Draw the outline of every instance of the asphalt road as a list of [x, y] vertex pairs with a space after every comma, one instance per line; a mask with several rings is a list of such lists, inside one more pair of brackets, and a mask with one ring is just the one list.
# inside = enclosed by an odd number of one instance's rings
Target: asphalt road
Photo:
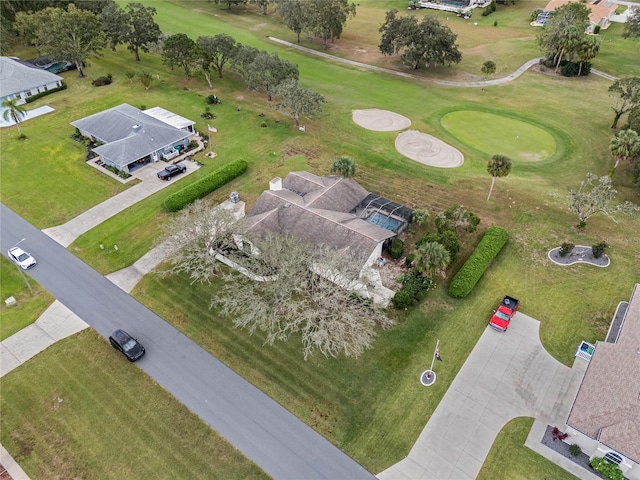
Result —
[[[20, 246], [34, 256], [38, 263], [27, 273], [35, 280], [106, 339], [114, 329], [123, 328], [139, 339], [148, 353], [136, 364], [267, 473], [277, 479], [308, 479], [355, 480], [376, 478], [360, 465], [284, 408], [230, 369], [151, 311], [4, 205], [0, 203], [0, 250], [6, 257], [8, 249], [24, 238]], [[123, 368], [131, 368], [123, 359]]]

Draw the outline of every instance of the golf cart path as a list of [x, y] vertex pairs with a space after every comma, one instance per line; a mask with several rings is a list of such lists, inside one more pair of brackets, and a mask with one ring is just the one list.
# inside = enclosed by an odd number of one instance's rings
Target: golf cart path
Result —
[[[504, 84], [516, 79], [533, 66], [539, 63], [541, 56], [528, 61], [511, 74], [501, 78], [481, 81], [460, 82], [432, 79], [421, 76], [367, 64], [339, 57], [332, 55], [273, 37], [267, 36], [268, 39], [277, 43], [300, 50], [307, 53], [325, 58], [333, 61], [371, 70], [382, 72], [402, 77], [424, 81], [444, 86], [465, 87], [483, 87]], [[594, 74], [613, 81], [618, 78], [595, 69], [590, 70]]]

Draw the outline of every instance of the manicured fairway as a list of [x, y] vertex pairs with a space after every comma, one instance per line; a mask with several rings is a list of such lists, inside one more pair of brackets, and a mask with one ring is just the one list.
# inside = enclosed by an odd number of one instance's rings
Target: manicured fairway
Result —
[[269, 478], [261, 470], [218, 435], [133, 364], [129, 363], [92, 330], [88, 329], [58, 343], [3, 378], [0, 393], [0, 441], [32, 479], [73, 478], [98, 479], [228, 479]]
[[486, 112], [465, 110], [448, 113], [441, 120], [442, 126], [463, 143], [490, 156], [498, 153], [506, 155], [516, 161], [539, 161], [550, 157], [556, 150], [556, 143], [553, 136], [543, 129], [530, 123], [505, 116], [492, 114]]

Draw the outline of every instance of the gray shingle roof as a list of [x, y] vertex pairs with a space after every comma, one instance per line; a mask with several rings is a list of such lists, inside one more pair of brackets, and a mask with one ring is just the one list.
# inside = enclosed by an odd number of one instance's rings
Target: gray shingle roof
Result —
[[10, 57], [0, 56], [0, 97], [7, 97], [14, 94], [63, 80], [62, 77], [36, 67], [27, 65]]
[[[368, 256], [379, 243], [394, 236], [393, 232], [368, 222], [349, 212], [369, 193], [352, 179], [344, 179], [338, 176], [328, 176], [318, 177], [307, 172], [291, 172], [282, 183], [285, 189], [264, 191], [254, 204], [243, 221], [245, 230], [260, 233], [275, 232], [293, 234], [308, 242], [318, 245], [324, 244], [339, 250], [351, 250], [355, 254]], [[318, 208], [317, 205], [327, 206], [332, 208]], [[287, 189], [294, 188], [295, 192]]]
[[617, 343], [598, 342], [586, 372], [567, 421], [568, 425], [598, 441], [640, 464], [640, 284], [636, 284], [625, 315], [624, 322]]
[[[189, 132], [173, 127], [144, 113], [140, 110], [127, 104], [123, 104], [70, 123], [82, 131], [88, 133], [105, 144], [92, 150], [98, 154], [116, 163], [121, 166], [125, 166], [156, 151], [180, 141], [189, 136]], [[135, 124], [141, 127], [134, 129]]]

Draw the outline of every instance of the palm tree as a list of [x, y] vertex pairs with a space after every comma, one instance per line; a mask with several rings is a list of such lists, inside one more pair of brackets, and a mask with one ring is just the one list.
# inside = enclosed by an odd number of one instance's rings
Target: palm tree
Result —
[[441, 244], [437, 242], [425, 242], [418, 247], [416, 251], [416, 256], [414, 260], [414, 264], [417, 272], [431, 274], [435, 271], [446, 269], [450, 262], [450, 255], [447, 249]]
[[505, 177], [511, 172], [512, 162], [510, 158], [501, 154], [493, 155], [487, 165], [487, 169], [488, 173], [492, 176], [492, 181], [487, 201], [489, 200], [493, 190], [496, 177]]
[[9, 121], [10, 117], [14, 121], [18, 129], [19, 135], [22, 138], [22, 133], [20, 127], [20, 123], [22, 119], [26, 116], [26, 110], [22, 106], [17, 104], [19, 97], [15, 97], [11, 99], [4, 99], [2, 102], [2, 107], [5, 109], [3, 113], [3, 117], [5, 121]]
[[356, 168], [355, 161], [350, 157], [344, 155], [341, 156], [332, 163], [330, 171], [332, 173], [338, 173], [346, 178], [355, 176]]
[[583, 37], [577, 48], [577, 54], [580, 60], [580, 64], [578, 74], [579, 77], [582, 71], [583, 63], [593, 59], [599, 54], [600, 46], [600, 38], [595, 36], [588, 35]]
[[633, 130], [629, 129], [620, 131], [617, 135], [612, 138], [610, 145], [610, 150], [612, 154], [616, 159], [614, 169], [616, 169], [620, 161], [629, 159], [640, 153], [640, 135]]

